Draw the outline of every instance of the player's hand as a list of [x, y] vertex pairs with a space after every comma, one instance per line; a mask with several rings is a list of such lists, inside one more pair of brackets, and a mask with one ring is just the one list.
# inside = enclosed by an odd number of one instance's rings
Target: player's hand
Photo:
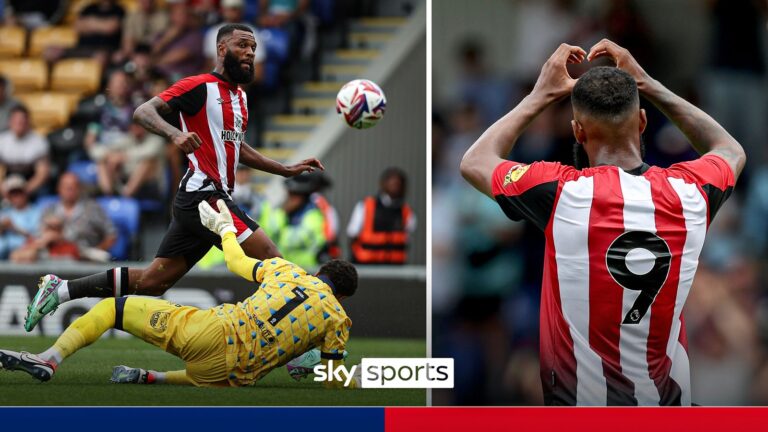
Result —
[[587, 54], [581, 47], [565, 44], [561, 44], [543, 66], [532, 93], [543, 96], [548, 100], [552, 102], [559, 100], [570, 94], [576, 82], [569, 74], [566, 67], [567, 64], [581, 63]]
[[285, 167], [285, 172], [283, 175], [286, 177], [292, 177], [301, 174], [305, 172], [312, 172], [316, 169], [325, 170], [324, 166], [322, 164], [318, 159], [314, 158], [310, 158], [302, 161], [296, 164]]
[[231, 214], [226, 204], [223, 200], [219, 199], [217, 202], [218, 212], [211, 207], [207, 201], [203, 201], [198, 205], [201, 224], [218, 235], [222, 236], [227, 232], [237, 233], [236, 232]]
[[633, 57], [628, 50], [607, 39], [603, 39], [593, 46], [587, 56], [587, 60], [590, 61], [602, 57], [608, 58], [619, 68], [630, 74], [634, 78], [638, 85], [638, 89], [641, 93], [648, 88], [653, 80], [650, 77]]
[[194, 132], [182, 132], [172, 137], [172, 143], [186, 154], [192, 153], [201, 146], [202, 142], [198, 135]]

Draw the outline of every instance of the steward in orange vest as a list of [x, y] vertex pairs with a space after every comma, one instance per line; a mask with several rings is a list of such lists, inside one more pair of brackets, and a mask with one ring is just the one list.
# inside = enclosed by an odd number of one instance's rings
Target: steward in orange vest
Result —
[[353, 212], [348, 229], [348, 235], [352, 241], [352, 261], [361, 264], [383, 264], [400, 265], [405, 264], [407, 257], [406, 252], [409, 234], [415, 227], [415, 218], [410, 207], [402, 200], [405, 194], [406, 178], [404, 172], [397, 168], [388, 168], [381, 176], [381, 193], [377, 196], [370, 196], [358, 203]]

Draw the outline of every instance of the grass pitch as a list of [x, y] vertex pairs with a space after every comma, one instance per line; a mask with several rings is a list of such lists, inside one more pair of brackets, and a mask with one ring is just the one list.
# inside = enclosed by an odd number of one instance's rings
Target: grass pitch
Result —
[[[32, 405], [55, 406], [174, 406], [202, 405], [225, 406], [423, 406], [426, 402], [426, 391], [422, 389], [390, 389], [328, 390], [310, 378], [297, 382], [291, 379], [284, 367], [273, 370], [254, 387], [240, 388], [201, 388], [165, 385], [116, 385], [109, 382], [113, 366], [121, 364], [158, 370], [176, 370], [184, 368], [183, 362], [175, 357], [138, 339], [104, 338], [76, 353], [63, 363], [51, 381], [42, 384], [24, 372], [0, 371], [0, 406], [23, 406]], [[348, 344], [349, 357], [346, 364], [357, 364], [362, 357], [426, 357], [425, 340], [412, 340], [352, 338]], [[44, 337], [0, 337], [0, 348], [37, 353], [52, 345], [55, 339]]]

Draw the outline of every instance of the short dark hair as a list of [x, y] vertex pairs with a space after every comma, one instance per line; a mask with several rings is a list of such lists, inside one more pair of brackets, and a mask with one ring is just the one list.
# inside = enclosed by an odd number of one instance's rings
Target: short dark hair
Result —
[[380, 182], [383, 182], [387, 180], [392, 177], [398, 177], [405, 186], [407, 180], [407, 176], [404, 170], [400, 168], [396, 167], [387, 167], [382, 173], [380, 177]]
[[357, 289], [358, 275], [355, 267], [349, 261], [334, 259], [323, 264], [318, 271], [318, 275], [324, 275], [328, 277], [333, 284], [337, 295], [350, 296], [354, 295]]
[[590, 69], [579, 78], [572, 91], [571, 98], [574, 109], [602, 119], [615, 121], [621, 119], [634, 108], [639, 108], [639, 96], [636, 82], [633, 77], [621, 69], [614, 67], [601, 66]]
[[249, 26], [242, 24], [226, 24], [219, 29], [217, 33], [216, 42], [217, 44], [224, 38], [232, 34], [236, 30], [244, 31], [248, 32], [253, 33], [253, 31]]
[[9, 116], [17, 112], [21, 112], [21, 113], [25, 114], [25, 116], [29, 117], [29, 110], [24, 105], [20, 104], [15, 104], [9, 111]]

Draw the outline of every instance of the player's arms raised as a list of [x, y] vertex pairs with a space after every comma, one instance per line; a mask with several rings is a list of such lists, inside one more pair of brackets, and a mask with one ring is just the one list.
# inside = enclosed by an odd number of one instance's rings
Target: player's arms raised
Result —
[[223, 200], [217, 200], [218, 212], [211, 207], [205, 200], [198, 205], [201, 223], [208, 229], [222, 237], [222, 247], [227, 267], [230, 271], [250, 281], [261, 281], [261, 276], [257, 272], [260, 261], [256, 259], [246, 256], [238, 242], [237, 243], [236, 232], [231, 214]]
[[576, 82], [568, 73], [566, 67], [567, 63], [580, 63], [586, 54], [584, 50], [578, 47], [565, 44], [561, 44], [543, 66], [540, 75], [532, 92], [527, 96], [511, 111], [486, 130], [464, 155], [460, 167], [462, 175], [470, 184], [481, 192], [492, 197], [491, 178], [494, 170], [511, 151], [519, 137], [528, 126], [546, 107], [568, 95]]
[[297, 164], [286, 166], [263, 155], [254, 149], [247, 145], [240, 145], [240, 162], [249, 167], [273, 174], [280, 175], [286, 177], [291, 177], [305, 172], [311, 172], [315, 169], [324, 170], [324, 167], [318, 159], [312, 158], [303, 160]]
[[161, 116], [169, 114], [173, 111], [169, 105], [159, 97], [154, 97], [138, 107], [135, 111], [133, 117], [134, 122], [142, 126], [150, 132], [160, 136], [170, 141], [187, 154], [195, 151], [202, 143], [202, 141], [195, 132], [183, 132], [164, 120]]
[[672, 92], [647, 74], [627, 50], [607, 39], [603, 39], [592, 47], [587, 57], [589, 61], [601, 57], [608, 57], [620, 68], [624, 70], [634, 77], [637, 83], [640, 94], [650, 101], [672, 121], [686, 136], [698, 153], [703, 154], [708, 153], [720, 155], [731, 167], [736, 179], [740, 174], [746, 161], [746, 155], [740, 144], [721, 126], [711, 117], [703, 111]]

